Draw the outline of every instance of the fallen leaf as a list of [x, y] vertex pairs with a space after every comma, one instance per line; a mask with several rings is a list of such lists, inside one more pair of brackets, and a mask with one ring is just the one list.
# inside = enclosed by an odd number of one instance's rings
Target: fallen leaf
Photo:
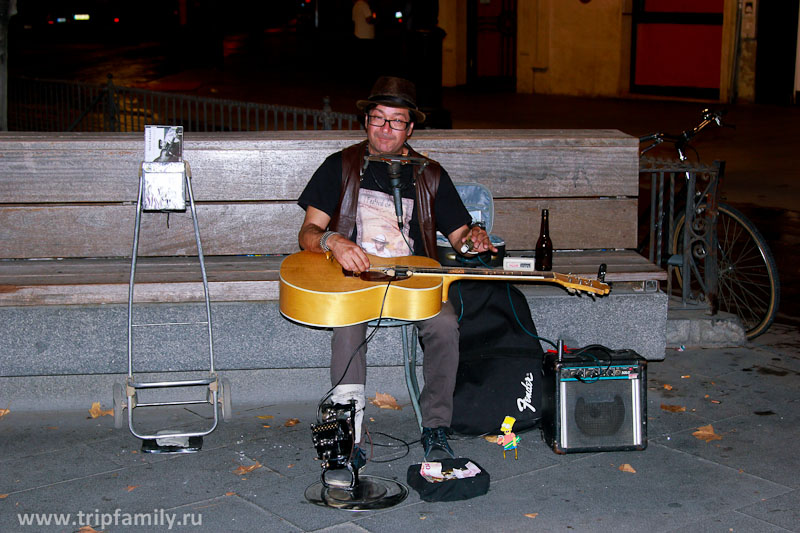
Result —
[[680, 412], [685, 412], [686, 408], [683, 406], [675, 405], [661, 404], [661, 409], [666, 411], [675, 413]]
[[292, 418], [287, 420], [284, 424], [285, 427], [292, 427], [300, 423], [299, 419], [295, 418]]
[[719, 404], [722, 402], [718, 400], [711, 400], [711, 403], [715, 404]]
[[238, 475], [244, 475], [249, 473], [256, 469], [257, 469], [263, 466], [257, 460], [254, 465], [247, 466], [240, 466], [232, 472]]
[[707, 394], [703, 396], [705, 397], [704, 398], [706, 399], [710, 397], [711, 396]]
[[420, 516], [419, 518], [420, 520], [424, 520], [428, 517], [424, 516]]
[[233, 492], [230, 491], [225, 493], [225, 496], [230, 496], [237, 495], [235, 494], [237, 493]]
[[523, 515], [529, 518], [535, 518], [537, 517], [539, 513], [527, 513]]
[[488, 435], [483, 438], [488, 442], [496, 444], [497, 443], [498, 435]]
[[692, 435], [701, 440], [708, 442], [715, 440], [720, 440], [723, 438], [721, 436], [715, 433], [713, 428], [710, 424], [705, 426], [699, 427]]
[[264, 428], [271, 428], [271, 425], [265, 425], [267, 424], [261, 426]]
[[130, 492], [131, 492], [140, 486], [136, 485], [128, 485], [127, 487], [127, 491]]
[[369, 420], [371, 422], [375, 422], [375, 419], [372, 417], [370, 417]]
[[370, 403], [380, 408], [387, 409], [400, 410], [402, 409], [397, 402], [395, 398], [388, 394], [376, 392], [375, 398], [370, 398]]
[[0, 418], [1, 418], [6, 415], [10, 412], [10, 409], [0, 409]]
[[294, 464], [290, 464], [286, 466], [288, 467], [287, 468], [291, 469], [292, 468], [296, 465]]
[[77, 533], [103, 533], [104, 530], [96, 530], [92, 527], [87, 525], [88, 526], [82, 526], [78, 531], [77, 529]]
[[630, 464], [624, 463], [626, 464], [622, 464], [619, 468], [620, 471], [631, 473], [636, 473], [636, 471]]
[[0, 494], [0, 499], [4, 499], [8, 497], [10, 495], [6, 493], [2, 494]]
[[691, 375], [683, 375], [682, 374], [681, 379], [687, 379], [691, 377]]
[[663, 387], [664, 389], [669, 390], [673, 390], [673, 388], [672, 386], [668, 384], [664, 384]]
[[97, 418], [101, 416], [114, 416], [114, 409], [102, 410], [100, 402], [94, 402], [90, 408], [89, 412], [92, 418]]
[[260, 419], [272, 419], [275, 417], [272, 415], [260, 415], [256, 417]]
[[58, 426], [48, 426], [50, 427], [46, 427], [46, 429], [51, 430], [57, 430], [58, 428]]

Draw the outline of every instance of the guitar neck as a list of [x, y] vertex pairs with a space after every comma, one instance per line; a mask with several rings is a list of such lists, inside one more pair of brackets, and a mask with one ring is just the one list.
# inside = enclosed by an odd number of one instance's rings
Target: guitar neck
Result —
[[434, 276], [451, 278], [451, 282], [463, 279], [484, 280], [530, 281], [548, 281], [553, 280], [557, 277], [551, 272], [539, 272], [532, 274], [527, 272], [503, 270], [485, 269], [439, 268], [414, 268], [409, 271], [415, 276]]
[[606, 284], [598, 280], [591, 280], [568, 274], [567, 275], [554, 272], [539, 272], [533, 273], [516, 271], [489, 269], [427, 267], [413, 266], [387, 266], [374, 269], [393, 276], [406, 277], [414, 276], [433, 277], [438, 277], [442, 279], [445, 293], [452, 282], [465, 279], [480, 280], [502, 280], [514, 282], [534, 281], [555, 283], [570, 290], [577, 290], [601, 295], [608, 294], [610, 289]]

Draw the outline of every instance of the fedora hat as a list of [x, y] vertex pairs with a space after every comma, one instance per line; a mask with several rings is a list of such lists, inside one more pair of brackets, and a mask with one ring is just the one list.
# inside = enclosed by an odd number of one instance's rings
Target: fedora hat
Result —
[[377, 80], [372, 89], [369, 97], [365, 100], [358, 100], [356, 104], [358, 109], [363, 112], [372, 107], [379, 105], [408, 109], [412, 115], [413, 121], [419, 124], [425, 121], [426, 115], [418, 109], [416, 102], [416, 90], [415, 86], [412, 82], [405, 79], [396, 77], [384, 76]]

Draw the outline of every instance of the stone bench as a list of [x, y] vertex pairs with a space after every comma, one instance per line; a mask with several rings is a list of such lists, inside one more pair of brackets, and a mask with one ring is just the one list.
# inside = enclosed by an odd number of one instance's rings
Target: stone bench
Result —
[[[39, 376], [44, 381], [63, 375], [114, 376], [127, 372], [127, 307], [138, 171], [143, 149], [142, 134], [5, 134], [0, 134], [0, 324], [2, 378]], [[433, 130], [415, 132], [411, 143], [419, 151], [441, 162], [456, 182], [479, 182], [492, 191], [496, 202], [493, 233], [505, 239], [508, 256], [531, 250], [538, 235], [541, 208], [549, 208], [555, 271], [595, 277], [599, 263], [606, 263], [612, 294], [602, 298], [576, 297], [557, 287], [523, 284], [540, 335], [548, 339], [567, 338], [581, 344], [600, 343], [614, 348], [633, 348], [651, 361], [664, 358], [667, 298], [656, 286], [667, 275], [633, 251], [637, 240], [638, 140], [614, 130]], [[363, 139], [361, 132], [267, 132], [235, 134], [185, 134], [184, 158], [189, 161], [212, 300], [216, 369], [241, 374], [243, 380], [263, 371], [265, 385], [275, 387], [276, 396], [286, 383], [302, 383], [306, 373], [325, 375], [329, 360], [329, 331], [299, 326], [284, 319], [278, 311], [278, 271], [283, 255], [298, 251], [297, 234], [304, 212], [294, 203], [311, 174], [328, 154]], [[203, 293], [191, 219], [189, 213], [145, 213], [142, 220], [133, 309], [156, 321], [203, 312]], [[208, 369], [206, 339], [195, 330], [175, 327], [169, 331], [142, 335], [133, 354], [135, 372], [186, 372]], [[396, 333], [382, 330], [370, 346], [369, 365], [400, 371]], [[305, 398], [302, 391], [283, 391], [283, 397]], [[297, 378], [271, 383], [282, 372]]]

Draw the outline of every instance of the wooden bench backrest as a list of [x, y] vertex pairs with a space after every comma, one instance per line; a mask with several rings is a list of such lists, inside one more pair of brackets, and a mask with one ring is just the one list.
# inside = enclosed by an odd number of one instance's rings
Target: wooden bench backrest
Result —
[[[538, 236], [541, 209], [549, 208], [551, 237], [557, 249], [632, 248], [636, 246], [638, 179], [638, 140], [615, 130], [424, 130], [415, 132], [411, 143], [417, 150], [441, 162], [456, 182], [480, 182], [492, 192], [496, 203], [493, 233], [505, 239], [508, 250], [531, 250]], [[0, 258], [79, 257], [126, 257], [131, 255], [139, 167], [143, 151], [142, 134], [28, 134], [0, 133]], [[211, 255], [282, 254], [298, 251], [297, 234], [304, 212], [294, 203], [313, 172], [329, 154], [363, 139], [363, 132], [290, 132], [185, 134], [184, 156], [191, 166], [204, 254]], [[138, 254], [153, 256], [196, 255], [191, 217], [188, 213], [144, 213]]]

